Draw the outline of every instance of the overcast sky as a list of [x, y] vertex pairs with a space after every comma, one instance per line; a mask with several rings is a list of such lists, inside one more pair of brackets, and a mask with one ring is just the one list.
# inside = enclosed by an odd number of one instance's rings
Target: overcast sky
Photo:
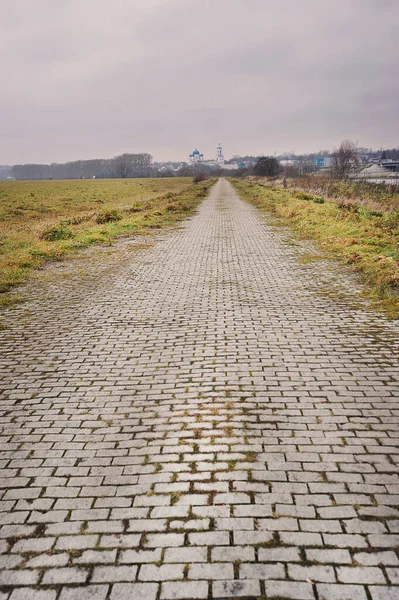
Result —
[[364, 146], [393, 148], [399, 146], [399, 69], [398, 64], [399, 0], [10, 0], [0, 0], [0, 164], [35, 162], [60, 162], [82, 158], [109, 157], [125, 152], [150, 152], [155, 160], [184, 159], [196, 146], [211, 159], [220, 141], [228, 158], [235, 154], [261, 154], [286, 151], [306, 152], [332, 148], [348, 138]]

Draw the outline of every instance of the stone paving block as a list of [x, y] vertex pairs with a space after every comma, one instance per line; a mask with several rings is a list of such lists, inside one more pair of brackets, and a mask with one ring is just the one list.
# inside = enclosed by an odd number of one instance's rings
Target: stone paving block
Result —
[[145, 564], [141, 566], [139, 574], [139, 581], [159, 581], [174, 580], [183, 579], [184, 575], [184, 564], [178, 564], [166, 564], [159, 566], [151, 564]]
[[98, 539], [98, 535], [82, 535], [78, 536], [65, 536], [59, 537], [56, 543], [55, 548], [57, 550], [80, 550], [95, 547]]
[[155, 600], [158, 592], [158, 585], [154, 583], [134, 583], [130, 584], [126, 583], [118, 583], [113, 585], [110, 597], [110, 600]]
[[312, 600], [315, 598], [312, 587], [310, 583], [301, 582], [275, 581], [270, 580], [265, 582], [266, 597], [271, 598], [275, 597], [296, 600]]
[[201, 563], [207, 561], [207, 547], [196, 547], [168, 548], [166, 548], [164, 556], [164, 562], [169, 563]]
[[99, 546], [102, 548], [113, 548], [117, 547], [126, 548], [130, 548], [139, 546], [141, 538], [141, 533], [136, 534], [128, 534], [106, 535], [102, 535], [100, 539]]
[[368, 566], [366, 567], [337, 567], [337, 574], [338, 580], [344, 583], [355, 583], [366, 584], [379, 583], [384, 584], [386, 581], [383, 572], [380, 568]]
[[45, 554], [41, 554], [34, 557], [27, 561], [25, 566], [28, 568], [61, 567], [64, 566], [69, 562], [70, 557], [68, 553], [60, 553], [51, 555]]
[[49, 551], [55, 543], [56, 539], [53, 537], [46, 537], [44, 538], [39, 538], [23, 539], [18, 541], [14, 544], [12, 548], [12, 552], [28, 552], [37, 553]]
[[152, 550], [126, 550], [122, 552], [119, 559], [121, 563], [136, 564], [150, 563], [154, 562], [158, 562], [161, 558], [162, 548], [157, 548]]
[[117, 551], [115, 550], [108, 551], [102, 550], [86, 550], [79, 556], [72, 559], [75, 564], [101, 564], [114, 563], [116, 560]]
[[[55, 590], [39, 590], [29, 589], [29, 600], [55, 600], [57, 593]], [[27, 600], [27, 593], [25, 588], [20, 588], [18, 589], [14, 589], [10, 597], [10, 600]], [[8, 597], [4, 594], [0, 595], [0, 600], [4, 600]]]
[[211, 546], [224, 545], [228, 546], [230, 542], [229, 532], [216, 532], [210, 531], [208, 532], [190, 533], [188, 537], [191, 545], [198, 545], [200, 546], [207, 545]]
[[285, 572], [283, 564], [259, 564], [241, 563], [239, 566], [239, 575], [240, 579], [257, 579], [261, 580], [274, 579], [285, 579]]
[[333, 567], [329, 566], [312, 566], [292, 565], [288, 565], [288, 571], [289, 577], [294, 580], [329, 582], [335, 582], [335, 573]]
[[311, 548], [305, 550], [307, 560], [313, 562], [325, 563], [348, 564], [352, 564], [352, 559], [348, 550], [344, 549], [309, 549]]
[[296, 544], [300, 546], [323, 546], [322, 536], [318, 533], [296, 532], [280, 532], [280, 538], [283, 544], [292, 545]]
[[160, 599], [170, 600], [179, 599], [179, 600], [190, 599], [188, 600], [204, 599], [208, 598], [208, 583], [204, 581], [187, 581], [183, 582], [167, 582], [162, 584]]
[[[270, 562], [294, 562], [301, 561], [301, 558], [299, 549], [295, 547], [272, 547], [268, 548], [259, 548], [258, 553], [259, 561]], [[316, 552], [320, 552], [317, 549]]]
[[175, 546], [182, 546], [184, 541], [184, 535], [176, 533], [166, 533], [164, 534], [149, 534], [145, 543], [145, 546], [149, 548], [159, 548]]
[[399, 568], [395, 567], [397, 568], [387, 568], [386, 571], [389, 581], [393, 584], [399, 585]]
[[231, 547], [225, 546], [227, 547], [216, 547], [212, 549], [211, 553], [212, 557], [212, 561], [218, 561], [222, 562], [229, 561], [254, 561], [255, 557], [255, 552], [253, 548], [248, 546], [235, 546]]
[[399, 586], [392, 587], [380, 586], [369, 586], [369, 591], [371, 595], [372, 600], [399, 600]]
[[[367, 600], [367, 594], [364, 587], [360, 585], [343, 585], [318, 583], [316, 586], [319, 597], [319, 600]], [[378, 600], [387, 600], [389, 595], [387, 595], [376, 599]], [[379, 589], [383, 589], [388, 593], [387, 588], [385, 587]]]
[[399, 560], [395, 552], [391, 551], [383, 551], [377, 552], [363, 552], [355, 553], [353, 558], [355, 562], [361, 565], [373, 566], [374, 565], [399, 565]]
[[225, 598], [232, 597], [237, 598], [244, 597], [259, 596], [260, 592], [260, 585], [258, 581], [252, 580], [243, 581], [233, 580], [228, 581], [215, 581], [212, 586], [213, 592], [213, 597], [218, 598]]
[[59, 600], [105, 600], [107, 595], [109, 586], [107, 585], [85, 585], [87, 586], [82, 586], [70, 588], [66, 587], [62, 588]]
[[125, 566], [117, 566], [113, 565], [111, 566], [107, 566], [95, 567], [92, 575], [91, 580], [94, 583], [101, 583], [124, 582], [131, 582], [135, 581], [138, 567], [133, 565]]
[[353, 548], [366, 548], [368, 545], [366, 539], [360, 535], [354, 534], [323, 534], [323, 539], [325, 544], [329, 546], [333, 546], [341, 548], [346, 548], [344, 547]]
[[218, 563], [216, 564], [204, 563], [190, 565], [188, 576], [189, 579], [210, 580], [217, 580], [234, 579], [234, 571], [233, 564], [229, 563]]
[[39, 572], [25, 569], [23, 570], [13, 570], [3, 569], [0, 573], [0, 586], [16, 586], [20, 585], [22, 586], [33, 585], [37, 583], [39, 579]]
[[88, 570], [74, 567], [66, 567], [62, 568], [56, 568], [47, 570], [44, 574], [42, 582], [44, 584], [54, 585], [57, 584], [64, 584], [85, 583], [87, 579], [89, 574]]

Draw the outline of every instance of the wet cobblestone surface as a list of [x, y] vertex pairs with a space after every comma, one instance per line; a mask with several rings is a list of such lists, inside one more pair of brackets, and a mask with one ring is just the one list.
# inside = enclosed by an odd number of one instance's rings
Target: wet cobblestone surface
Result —
[[194, 216], [179, 229], [161, 234], [152, 246], [126, 257], [120, 247], [109, 270], [92, 267], [91, 277], [74, 278], [34, 288], [30, 303], [7, 312], [8, 328], [0, 333], [2, 415], [0, 501], [0, 600], [125, 600], [255, 598], [306, 600], [399, 600], [399, 535], [398, 326], [370, 310], [358, 297], [358, 283], [339, 268], [320, 261], [303, 264], [297, 259], [309, 250], [309, 244], [295, 241], [283, 230], [267, 224], [259, 211], [240, 200], [228, 182], [220, 179]]

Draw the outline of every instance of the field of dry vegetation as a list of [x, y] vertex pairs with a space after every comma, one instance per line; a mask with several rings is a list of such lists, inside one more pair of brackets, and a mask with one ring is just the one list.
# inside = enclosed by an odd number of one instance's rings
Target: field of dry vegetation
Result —
[[7, 182], [0, 183], [0, 306], [5, 306], [14, 301], [15, 296], [9, 294], [10, 290], [27, 279], [31, 270], [39, 268], [50, 260], [62, 260], [70, 253], [93, 244], [110, 244], [118, 237], [134, 234], [139, 234], [170, 225], [183, 218], [193, 210], [203, 198], [214, 181], [210, 180], [192, 184], [190, 178], [166, 178], [162, 179], [130, 179]]

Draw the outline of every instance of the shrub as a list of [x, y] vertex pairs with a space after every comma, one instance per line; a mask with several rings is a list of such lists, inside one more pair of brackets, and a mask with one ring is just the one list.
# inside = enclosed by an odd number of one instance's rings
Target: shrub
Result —
[[67, 221], [60, 221], [60, 223], [51, 227], [47, 227], [43, 233], [42, 232], [41, 238], [47, 241], [56, 241], [65, 239], [69, 239], [73, 237], [73, 232], [68, 226]]
[[110, 222], [114, 222], [118, 221], [122, 219], [122, 215], [121, 214], [118, 210], [114, 209], [108, 209], [110, 210], [105, 210], [98, 214], [96, 220], [97, 224], [102, 224]]
[[313, 196], [312, 195], [302, 191], [298, 191], [294, 193], [295, 197], [302, 200], [313, 200]]
[[207, 176], [203, 173], [197, 173], [193, 178], [193, 183], [198, 183], [207, 180]]

